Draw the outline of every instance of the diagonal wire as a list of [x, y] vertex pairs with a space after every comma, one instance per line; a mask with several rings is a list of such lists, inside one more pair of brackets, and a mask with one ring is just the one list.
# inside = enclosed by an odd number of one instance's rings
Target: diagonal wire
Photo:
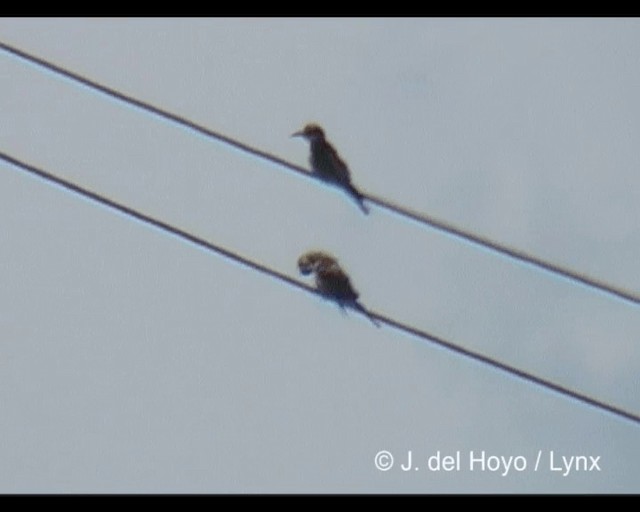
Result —
[[0, 159], [5, 161], [29, 173], [77, 194], [81, 195], [96, 202], [142, 222], [146, 223], [201, 247], [276, 279], [283, 281], [292, 286], [300, 288], [313, 293], [320, 294], [315, 289], [284, 274], [218, 245], [209, 242], [195, 235], [122, 204], [74, 183], [54, 175], [11, 156], [0, 150]]
[[[22, 161], [0, 150], [0, 159], [30, 174], [61, 187], [128, 216], [155, 227], [240, 264], [304, 291], [324, 296], [317, 290], [286, 275], [219, 245], [214, 244], [188, 232], [136, 210], [53, 174]], [[369, 311], [369, 315], [391, 327], [425, 341], [430, 342], [464, 357], [471, 359], [562, 395], [628, 420], [640, 425], [640, 416], [566, 387], [476, 352], [464, 348], [456, 344], [422, 330], [403, 323], [385, 315]]]
[[[631, 303], [640, 305], [640, 294], [548, 261], [520, 250], [463, 229], [447, 222], [428, 215], [417, 212], [394, 202], [371, 194], [362, 194], [370, 202], [403, 217], [474, 244], [479, 245], [510, 258], [551, 273]], [[46, 69], [123, 102], [187, 128], [200, 134], [227, 144], [240, 150], [276, 164], [307, 177], [315, 179], [313, 175], [305, 169], [267, 152], [263, 151], [183, 117], [140, 100], [41, 58], [0, 41], [0, 49], [14, 56]]]
[[371, 313], [375, 318], [388, 325], [406, 333], [428, 341], [463, 356], [492, 367], [534, 384], [548, 389], [557, 393], [629, 420], [640, 425], [640, 415], [628, 411], [621, 408], [593, 398], [589, 396], [535, 375], [474, 351], [469, 350], [435, 335], [422, 330], [397, 321], [391, 318], [375, 313]]

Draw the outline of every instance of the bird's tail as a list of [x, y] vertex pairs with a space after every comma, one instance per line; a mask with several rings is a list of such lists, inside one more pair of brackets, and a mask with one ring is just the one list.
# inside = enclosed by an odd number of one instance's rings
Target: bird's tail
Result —
[[350, 183], [347, 186], [347, 192], [355, 199], [363, 213], [369, 215], [369, 208], [364, 203], [364, 198], [363, 194], [359, 191]]
[[381, 326], [377, 319], [361, 304], [357, 301], [354, 301], [354, 307], [368, 318], [376, 327], [380, 328]]

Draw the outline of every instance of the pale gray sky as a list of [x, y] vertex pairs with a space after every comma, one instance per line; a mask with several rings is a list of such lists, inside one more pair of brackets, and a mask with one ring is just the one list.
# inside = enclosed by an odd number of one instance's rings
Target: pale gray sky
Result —
[[[384, 327], [377, 329], [358, 314], [341, 315], [337, 307], [0, 163], [0, 233], [2, 237], [0, 325], [0, 492], [581, 492], [638, 492], [640, 488], [640, 426]], [[289, 135], [311, 120], [320, 123], [351, 168], [355, 184], [369, 192], [629, 290], [640, 291], [639, 169], [640, 165], [640, 20], [633, 19], [285, 19], [0, 19], [0, 40], [305, 167], [309, 146]], [[310, 247], [328, 250], [340, 259], [369, 308], [637, 414], [640, 355], [640, 308], [374, 208], [367, 218], [341, 193], [104, 96], [0, 51], [0, 150], [298, 278], [295, 260]], [[523, 471], [470, 467], [471, 452], [526, 462]], [[460, 456], [460, 469], [430, 472], [427, 462], [436, 453]], [[563, 476], [561, 456], [584, 456], [589, 468]], [[373, 458], [384, 449], [396, 458], [390, 471], [377, 470]], [[410, 449], [415, 470], [401, 471]]]

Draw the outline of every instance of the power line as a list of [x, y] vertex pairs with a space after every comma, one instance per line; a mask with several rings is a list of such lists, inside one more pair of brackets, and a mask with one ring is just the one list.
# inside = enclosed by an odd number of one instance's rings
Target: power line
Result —
[[[26, 172], [121, 213], [162, 230], [205, 249], [209, 250], [231, 260], [302, 290], [322, 296], [317, 290], [286, 275], [219, 245], [209, 242], [190, 233], [106, 197], [11, 156], [0, 150], [0, 159]], [[369, 311], [371, 316], [393, 328], [442, 347], [448, 350], [519, 378], [596, 408], [626, 419], [640, 425], [640, 415], [636, 414], [598, 400], [489, 357], [464, 348], [442, 338], [403, 323], [385, 315]]]
[[286, 282], [291, 285], [313, 293], [318, 293], [315, 289], [286, 275], [222, 247], [211, 243], [188, 232], [126, 206], [88, 189], [24, 162], [0, 151], [0, 159], [5, 161], [27, 172], [75, 193], [83, 196], [126, 215], [153, 226], [227, 258], [272, 277]]
[[610, 284], [577, 271], [549, 262], [520, 250], [467, 231], [445, 221], [413, 211], [406, 207], [399, 206], [391, 201], [371, 195], [365, 195], [369, 201], [392, 211], [404, 217], [432, 227], [437, 230], [445, 232], [459, 238], [502, 254], [511, 258], [565, 278], [574, 281], [629, 302], [640, 305], [640, 295], [629, 290]]
[[[475, 245], [479, 245], [513, 259], [600, 291], [625, 301], [640, 305], [640, 294], [634, 292], [553, 263], [520, 250], [473, 233], [431, 216], [419, 213], [388, 200], [371, 194], [364, 194], [364, 197], [372, 203], [396, 214], [432, 228], [452, 235]], [[74, 72], [0, 41], [0, 49], [12, 55], [72, 80], [121, 101], [187, 128], [207, 137], [211, 138], [315, 180], [317, 178], [303, 168], [216, 131], [210, 129], [195, 122], [140, 100]]]
[[392, 327], [420, 338], [427, 340], [451, 351], [498, 369], [527, 381], [543, 387], [597, 408], [640, 424], [640, 415], [632, 413], [621, 408], [611, 405], [570, 389], [535, 375], [479, 353], [466, 349], [444, 339], [424, 331], [399, 322], [393, 319], [373, 312], [372, 316]]

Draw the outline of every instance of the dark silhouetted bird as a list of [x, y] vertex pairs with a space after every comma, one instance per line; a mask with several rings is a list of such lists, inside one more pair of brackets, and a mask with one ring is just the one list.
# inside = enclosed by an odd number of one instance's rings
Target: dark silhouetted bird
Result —
[[316, 288], [325, 296], [330, 299], [336, 301], [341, 308], [350, 307], [362, 313], [369, 318], [376, 327], [380, 327], [379, 323], [358, 300], [359, 296], [351, 284], [348, 276], [341, 268], [336, 258], [327, 253], [320, 251], [309, 251], [298, 258], [298, 268], [303, 275], [314, 273], [315, 275]]
[[309, 160], [311, 167], [313, 173], [321, 179], [326, 182], [341, 188], [351, 196], [358, 204], [361, 209], [366, 215], [370, 212], [364, 202], [364, 195], [352, 185], [350, 174], [347, 164], [342, 160], [333, 146], [326, 140], [324, 132], [322, 128], [316, 124], [307, 124], [304, 129], [291, 135], [293, 136], [299, 136], [308, 140], [310, 144], [310, 156]]

